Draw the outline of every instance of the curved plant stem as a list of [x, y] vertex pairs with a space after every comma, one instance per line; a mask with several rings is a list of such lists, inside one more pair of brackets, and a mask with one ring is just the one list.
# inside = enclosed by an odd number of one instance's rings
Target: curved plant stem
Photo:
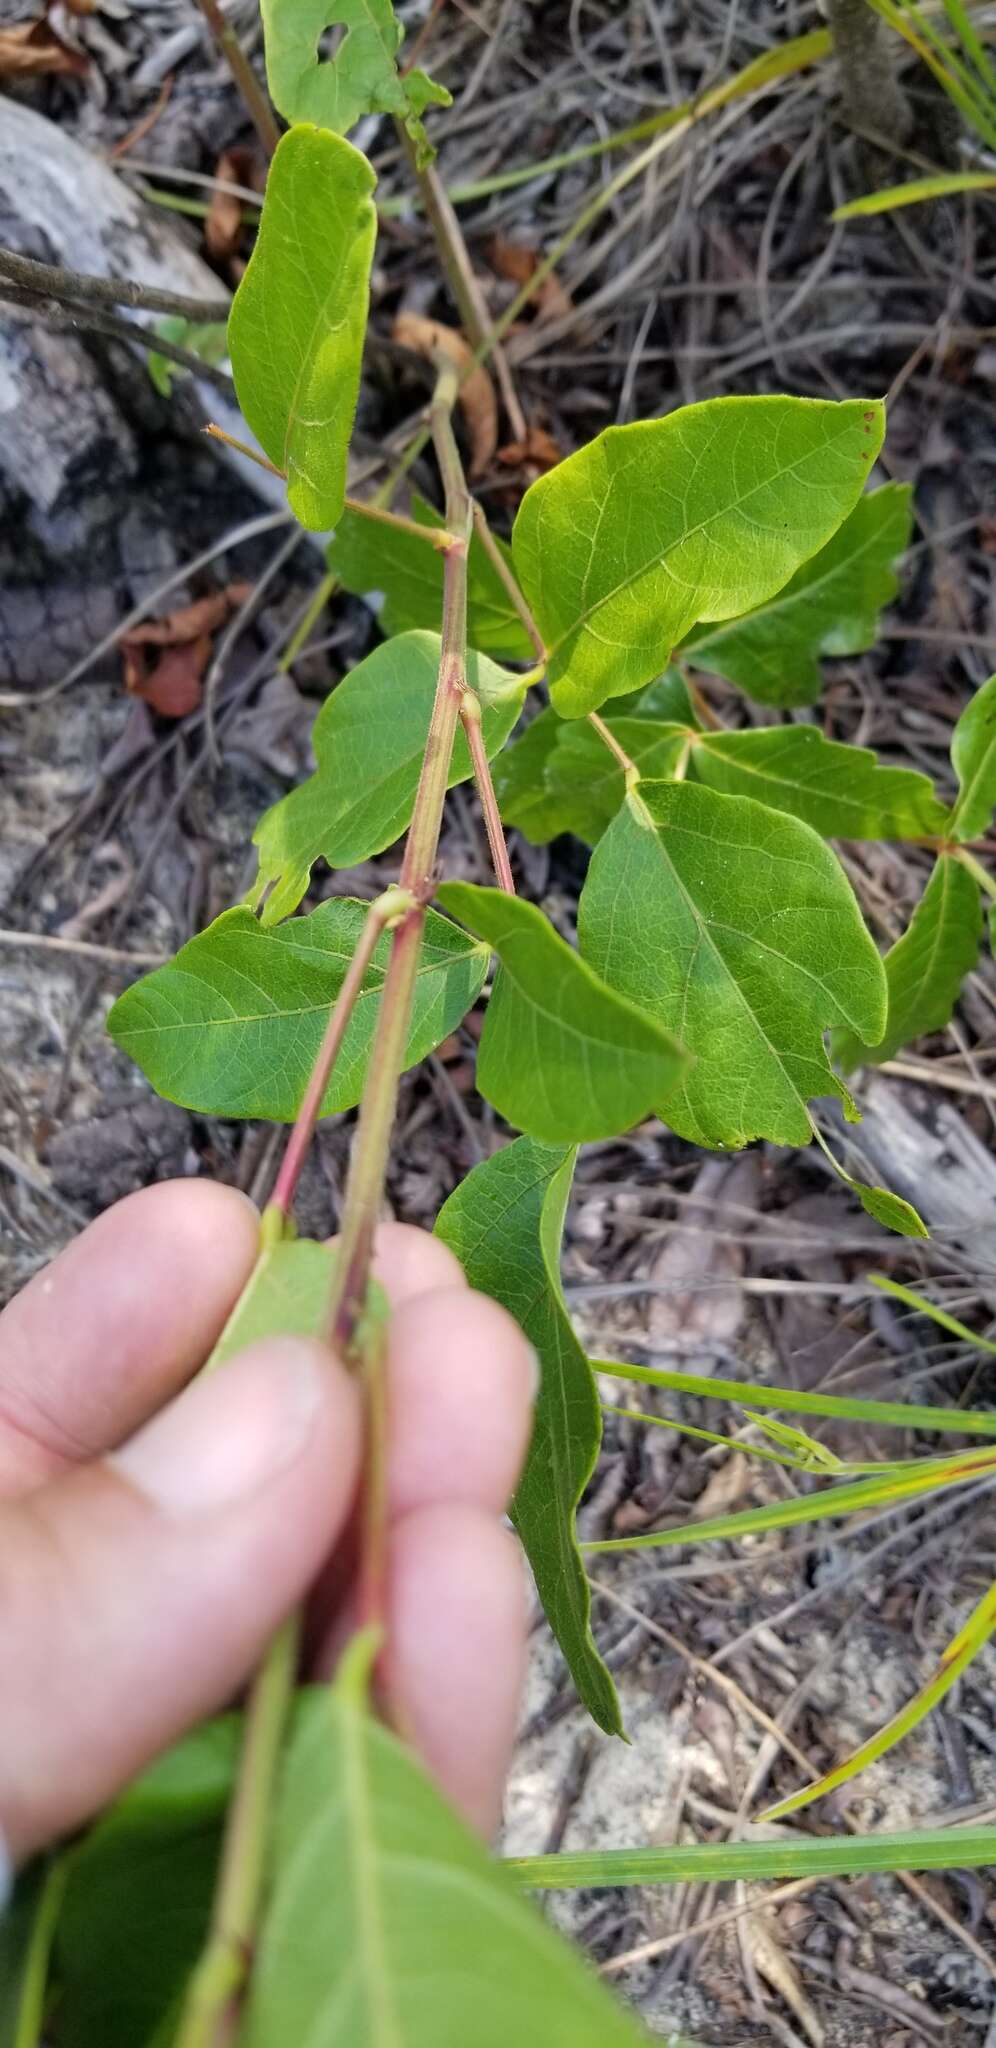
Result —
[[290, 1214], [297, 1183], [321, 1110], [322, 1101], [368, 967], [382, 932], [416, 906], [414, 898], [399, 888], [391, 887], [372, 903], [337, 998], [331, 1010], [324, 1036], [286, 1148], [268, 1207], [286, 1217]]
[[252, 1684], [246, 1711], [243, 1745], [236, 1788], [229, 1811], [208, 1941], [190, 1981], [175, 2048], [216, 2048], [227, 2015], [246, 1979], [262, 1887], [271, 1798], [285, 1726], [294, 1690], [300, 1629], [300, 1619], [295, 1613], [279, 1629]]
[[598, 713], [592, 712], [587, 715], [587, 721], [624, 772], [627, 791], [635, 787], [640, 779], [639, 769], [618, 741], [608, 726]]
[[959, 845], [952, 849], [956, 857], [982, 889], [992, 899], [996, 899], [996, 880], [966, 847]]
[[480, 701], [470, 690], [464, 692], [460, 710], [460, 716], [472, 762], [475, 781], [484, 819], [492, 862], [499, 887], [507, 893], [515, 895], [515, 886], [482, 730]]
[[44, 2025], [49, 1969], [52, 1947], [71, 1863], [71, 1852], [64, 1852], [52, 1862], [45, 1876], [30, 1933], [16, 2018], [16, 2028], [12, 2038], [12, 2048], [39, 2048]]

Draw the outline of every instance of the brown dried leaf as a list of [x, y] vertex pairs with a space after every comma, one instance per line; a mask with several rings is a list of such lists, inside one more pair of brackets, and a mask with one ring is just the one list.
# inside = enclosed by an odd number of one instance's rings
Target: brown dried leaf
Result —
[[137, 625], [122, 637], [122, 647], [126, 654], [143, 646], [169, 647], [198, 639], [202, 635], [213, 633], [251, 595], [252, 583], [237, 581], [170, 614], [162, 621], [147, 621]]
[[[204, 232], [208, 253], [218, 262], [233, 257], [243, 232], [243, 202], [235, 195], [215, 187], [212, 191]], [[215, 166], [215, 177], [226, 184], [237, 184], [254, 189], [255, 160], [252, 151], [245, 147], [234, 147], [222, 152]]]
[[[538, 251], [527, 244], [515, 242], [498, 232], [487, 245], [487, 256], [496, 273], [521, 287], [534, 275], [540, 261]], [[571, 297], [555, 273], [551, 272], [538, 287], [532, 302], [538, 317], [553, 319], [571, 315], [574, 309]]]
[[498, 461], [510, 467], [531, 465], [541, 472], [557, 467], [562, 458], [562, 452], [551, 435], [542, 427], [529, 425], [525, 440], [509, 443], [498, 451]]
[[[459, 401], [467, 427], [471, 451], [469, 474], [479, 476], [487, 467], [496, 449], [498, 434], [497, 404], [490, 378], [481, 364], [470, 369], [460, 388]], [[399, 312], [394, 324], [393, 337], [397, 343], [430, 360], [442, 355], [462, 372], [473, 362], [473, 352], [461, 334], [445, 325], [411, 312]]]
[[64, 43], [46, 19], [0, 28], [0, 78], [19, 78], [55, 74], [85, 76], [89, 68], [89, 60], [84, 54]]
[[807, 1996], [798, 1972], [778, 1941], [769, 1914], [753, 1913], [746, 1917], [744, 1933], [752, 1960], [759, 1973], [778, 1994], [791, 2011], [814, 2048], [823, 2048], [825, 2033], [819, 2017]]
[[144, 673], [144, 659], [139, 648], [129, 649], [130, 678], [127, 686], [161, 716], [178, 719], [197, 709], [201, 700], [203, 677], [212, 653], [212, 641], [207, 633], [195, 639], [165, 648], [153, 667]]

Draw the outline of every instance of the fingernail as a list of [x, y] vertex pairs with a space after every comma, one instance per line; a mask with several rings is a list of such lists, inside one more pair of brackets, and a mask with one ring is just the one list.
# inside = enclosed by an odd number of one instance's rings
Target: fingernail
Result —
[[279, 1477], [302, 1452], [323, 1397], [324, 1360], [317, 1346], [291, 1338], [273, 1339], [188, 1389], [109, 1460], [111, 1466], [163, 1513], [179, 1519], [211, 1514], [255, 1494]]

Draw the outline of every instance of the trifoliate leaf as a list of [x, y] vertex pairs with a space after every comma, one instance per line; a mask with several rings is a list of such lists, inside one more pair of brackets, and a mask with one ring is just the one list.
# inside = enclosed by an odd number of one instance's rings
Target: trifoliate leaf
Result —
[[444, 906], [496, 951], [501, 962], [481, 1034], [477, 1064], [478, 1089], [514, 1126], [549, 1144], [572, 1143], [620, 1134], [638, 1122], [673, 1085], [684, 1064], [684, 1052], [667, 1030], [606, 984], [559, 935], [536, 906], [493, 889], [452, 881], [436, 892]]
[[952, 812], [949, 828], [951, 837], [960, 842], [971, 841], [987, 831], [996, 803], [996, 678], [996, 674], [981, 685], [957, 722], [952, 739], [951, 756], [960, 784], [960, 792]]
[[372, 195], [375, 179], [367, 159], [337, 135], [303, 125], [290, 130], [280, 141], [270, 166], [257, 242], [234, 299], [228, 325], [228, 345], [239, 402], [246, 420], [268, 457], [286, 474], [290, 507], [304, 527], [321, 531], [334, 527], [343, 509], [348, 449], [356, 410], [376, 226]]
[[727, 677], [758, 701], [785, 706], [812, 703], [821, 688], [820, 657], [850, 655], [871, 647], [878, 636], [880, 611], [895, 598], [899, 583], [892, 566], [909, 544], [913, 498], [909, 485], [888, 484], [862, 498], [831, 539], [762, 607], [719, 627], [697, 627], [682, 644], [682, 656], [698, 667]]
[[[405, 32], [389, 0], [261, 0], [268, 84], [274, 104], [289, 122], [314, 122], [343, 136], [364, 115], [383, 112], [401, 120], [417, 145], [420, 163], [432, 157], [421, 118], [429, 105], [450, 106], [451, 94], [416, 67], [400, 75], [396, 57]], [[342, 25], [345, 31], [332, 57], [319, 57], [318, 45], [325, 30]]]
[[917, 771], [880, 764], [872, 750], [828, 740], [815, 726], [792, 725], [731, 732], [703, 732], [691, 745], [689, 777], [723, 793], [751, 796], [772, 808], [800, 818], [824, 836], [866, 840], [914, 839], [936, 835], [944, 829], [946, 813], [927, 777]]
[[[253, 838], [259, 850], [259, 872], [253, 895], [257, 905], [265, 895], [264, 922], [272, 924], [295, 909], [307, 889], [312, 866], [320, 856], [336, 869], [354, 866], [394, 843], [410, 822], [428, 732], [440, 658], [439, 635], [415, 632], [400, 635], [378, 647], [336, 687], [320, 712], [313, 728], [313, 745], [318, 764], [316, 772], [263, 815]], [[483, 656], [468, 656], [467, 681], [483, 697], [482, 730], [489, 757], [499, 749], [518, 717], [522, 700], [514, 679]], [[473, 770], [462, 730], [454, 742], [449, 787], [469, 778]], [[489, 691], [500, 692], [511, 684], [514, 695], [498, 706], [486, 702]]]
[[583, 1704], [605, 1733], [623, 1732], [615, 1686], [595, 1646], [590, 1629], [590, 1592], [574, 1528], [577, 1506], [594, 1469], [601, 1437], [601, 1413], [591, 1367], [574, 1333], [564, 1303], [559, 1274], [561, 1237], [574, 1166], [574, 1151], [521, 1138], [474, 1168], [443, 1206], [435, 1232], [456, 1254], [472, 1287], [501, 1302], [517, 1320], [539, 1357], [541, 1380], [527, 1462], [513, 1501], [513, 1519], [528, 1556], [548, 1621], [563, 1652]]
[[834, 1034], [834, 1052], [845, 1072], [863, 1062], [878, 1063], [892, 1058], [901, 1046], [950, 1022], [965, 977], [976, 965], [983, 928], [978, 886], [956, 856], [944, 854], [937, 860], [930, 879], [905, 933], [884, 957], [889, 1004], [884, 1032], [876, 1042], [851, 1031]]
[[840, 863], [811, 828], [752, 801], [689, 785], [644, 783], [630, 796], [594, 851], [578, 912], [581, 953], [604, 979], [679, 1037], [695, 1058], [676, 1088], [656, 1101], [659, 1115], [679, 1134], [709, 1147], [741, 1146], [758, 1136], [793, 1145], [806, 1144], [812, 1135], [808, 1101], [836, 1093], [851, 1112], [850, 1098], [830, 1068], [822, 1036], [827, 1026], [861, 1017], [878, 1034], [885, 1017], [885, 973]]
[[[328, 1019], [363, 929], [369, 906], [353, 899], [333, 898], [307, 916], [264, 927], [247, 908], [230, 909], [180, 950], [173, 961], [143, 978], [118, 999], [107, 1022], [112, 1038], [139, 1064], [159, 1094], [203, 1114], [291, 1121], [297, 1113]], [[436, 914], [428, 912], [418, 968], [405, 1066], [417, 1064], [454, 1029], [479, 995], [488, 968], [488, 950]], [[322, 1105], [322, 1115], [351, 1108], [361, 1100], [390, 947], [386, 932], [380, 939], [364, 978]]]
[[647, 681], [696, 623], [737, 617], [772, 597], [830, 538], [859, 498], [885, 429], [882, 404], [762, 396], [721, 398], [682, 409], [661, 420], [611, 428], [529, 487], [511, 537], [515, 567], [549, 651], [548, 673], [553, 703], [566, 716], [579, 716]]

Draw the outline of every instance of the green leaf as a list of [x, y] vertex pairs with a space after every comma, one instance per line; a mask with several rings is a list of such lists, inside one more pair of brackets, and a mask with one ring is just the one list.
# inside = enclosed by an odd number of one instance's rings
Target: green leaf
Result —
[[929, 1032], [942, 1029], [951, 1019], [965, 975], [975, 967], [983, 928], [978, 887], [956, 856], [944, 854], [938, 858], [926, 889], [905, 933], [884, 957], [889, 1006], [884, 1031], [877, 1039], [851, 1030], [834, 1034], [834, 1052], [845, 1073], [863, 1062], [876, 1063], [891, 1059], [901, 1046]]
[[[416, 67], [400, 76], [396, 57], [405, 33], [389, 0], [261, 0], [264, 28], [268, 85], [275, 105], [288, 121], [310, 121], [344, 135], [364, 114], [387, 113], [401, 120], [417, 145], [420, 164], [431, 156], [421, 117], [429, 105], [450, 106], [451, 94]], [[325, 30], [341, 24], [346, 31], [332, 57], [319, 59], [318, 44]]]
[[[443, 557], [439, 551], [402, 529], [374, 521], [346, 507], [327, 550], [327, 563], [346, 589], [361, 596], [377, 590], [385, 596], [378, 620], [386, 637], [414, 629], [439, 630], [443, 599]], [[532, 643], [510, 602], [498, 574], [475, 532], [472, 536], [468, 558], [468, 642], [473, 648], [505, 660], [530, 661], [535, 657]], [[413, 493], [411, 514], [418, 524], [441, 529], [445, 522], [426, 501]]]
[[969, 841], [986, 833], [996, 802], [996, 678], [995, 674], [978, 689], [955, 726], [950, 754], [960, 783], [960, 791], [952, 813], [949, 829], [952, 837], [961, 842]]
[[98, 1821], [73, 1855], [56, 1940], [54, 1969], [60, 1992], [58, 2036], [60, 2048], [145, 2048], [166, 2012], [175, 2007], [204, 1940], [214, 1888], [223, 1819], [233, 1780], [239, 1740], [239, 1718], [231, 1716], [201, 1728], [147, 1770]]
[[892, 1191], [876, 1186], [864, 1184], [848, 1176], [848, 1183], [857, 1195], [864, 1211], [875, 1220], [896, 1233], [911, 1238], [928, 1239], [931, 1234], [913, 1205]]
[[326, 1332], [336, 1253], [328, 1244], [305, 1238], [286, 1238], [262, 1246], [252, 1273], [232, 1311], [203, 1370], [213, 1371], [250, 1345], [277, 1335], [320, 1336]]
[[[266, 895], [263, 917], [270, 924], [293, 911], [306, 891], [314, 861], [322, 856], [331, 867], [350, 868], [393, 844], [410, 822], [434, 699], [440, 656], [439, 635], [418, 631], [401, 635], [378, 647], [339, 684], [320, 711], [312, 733], [318, 770], [263, 816], [253, 837], [261, 859], [253, 896], [257, 907]], [[519, 715], [523, 694], [516, 691], [502, 705], [483, 704], [483, 735], [489, 757], [500, 748]], [[515, 682], [484, 656], [468, 656], [468, 682], [483, 695]], [[468, 780], [473, 770], [462, 730], [456, 737], [448, 786]]]
[[521, 1897], [509, 1876], [450, 1809], [397, 1738], [371, 1717], [348, 1664], [333, 1688], [316, 1688], [303, 1694], [286, 1761], [277, 1814], [272, 1891], [255, 1959], [239, 2048], [312, 2043], [325, 2048], [529, 2048], [634, 2048], [644, 2036], [583, 1962]]
[[547, 782], [547, 769], [564, 729], [563, 720], [548, 706], [531, 720], [520, 737], [500, 754], [492, 774], [501, 817], [505, 823], [518, 829], [534, 844], [544, 844], [570, 829], [574, 806], [570, 795], [554, 794]]
[[[625, 773], [596, 730], [585, 721], [574, 721], [560, 727], [559, 741], [546, 769], [546, 781], [555, 800], [560, 799], [570, 820], [569, 829], [589, 844], [594, 844], [615, 817], [625, 797]], [[609, 730], [642, 775], [651, 780], [665, 780], [672, 776], [683, 755], [687, 755], [691, 735], [685, 726], [637, 717], [615, 717], [605, 720]]]
[[618, 1134], [640, 1121], [672, 1086], [684, 1063], [684, 1052], [671, 1033], [604, 982], [559, 935], [536, 906], [494, 889], [454, 881], [439, 887], [439, 901], [498, 953], [501, 962], [482, 1030], [477, 1061], [477, 1088], [512, 1125], [549, 1144], [574, 1143]]
[[872, 750], [826, 739], [817, 727], [806, 725], [788, 725], [751, 730], [703, 733], [692, 743], [689, 777], [726, 794], [752, 796], [771, 808], [799, 818], [824, 836], [866, 840], [911, 839], [937, 835], [945, 829], [946, 813], [928, 778], [916, 771], [880, 764]]
[[671, 1845], [665, 1847], [567, 1852], [510, 1860], [507, 1867], [523, 1885], [544, 1889], [614, 1887], [660, 1883], [698, 1884], [713, 1881], [819, 1878], [889, 1871], [964, 1870], [996, 1864], [996, 1827], [947, 1826], [939, 1829], [860, 1835], [813, 1837], [785, 1829], [781, 1839]]
[[289, 505], [303, 526], [322, 531], [335, 526], [343, 508], [348, 450], [358, 394], [376, 224], [372, 195], [375, 179], [366, 158], [335, 134], [301, 125], [284, 135], [271, 162], [257, 242], [234, 299], [228, 325], [229, 350], [238, 397], [245, 419], [268, 457], [287, 475]]
[[515, 567], [549, 651], [548, 673], [553, 703], [565, 716], [579, 716], [647, 681], [659, 669], [663, 652], [681, 643], [696, 623], [736, 617], [771, 597], [831, 537], [859, 497], [885, 430], [882, 404], [762, 396], [719, 398], [679, 410], [660, 420], [612, 428], [529, 487], [511, 536]]
[[[198, 323], [179, 316], [165, 316], [155, 321], [155, 332], [166, 340], [181, 344], [209, 364], [221, 364], [228, 355], [227, 321]], [[165, 397], [170, 397], [175, 379], [189, 374], [182, 365], [156, 351], [149, 351], [146, 357], [146, 369], [157, 390]]]
[[697, 731], [700, 726], [684, 676], [676, 666], [665, 670], [637, 693], [608, 700], [601, 713], [608, 721], [617, 718], [642, 718], [657, 722], [676, 723]]
[[[139, 1064], [159, 1094], [203, 1114], [291, 1121], [297, 1113], [327, 1022], [365, 923], [369, 906], [353, 899], [332, 898], [308, 916], [264, 927], [246, 907], [230, 909], [179, 951], [174, 960], [143, 978], [117, 1000], [107, 1022], [112, 1038]], [[487, 950], [431, 910], [427, 915], [404, 1065], [416, 1065], [454, 1029], [481, 993], [488, 966]], [[351, 1108], [361, 1100], [390, 946], [385, 932], [367, 969], [322, 1105], [322, 1116]]]
[[599, 1404], [591, 1367], [571, 1327], [560, 1284], [560, 1247], [575, 1153], [521, 1138], [473, 1169], [444, 1205], [436, 1221], [436, 1234], [456, 1253], [471, 1286], [501, 1303], [514, 1316], [539, 1357], [541, 1380], [527, 1462], [513, 1502], [512, 1516], [528, 1557], [547, 1619], [564, 1655], [582, 1703], [605, 1733], [623, 1733], [614, 1683], [595, 1646], [590, 1627], [590, 1590], [576, 1539], [576, 1509], [594, 1470], [602, 1434]]
[[677, 1088], [657, 1099], [658, 1114], [679, 1134], [707, 1146], [741, 1146], [757, 1136], [792, 1145], [807, 1144], [813, 1134], [807, 1102], [836, 1092], [849, 1110], [851, 1100], [829, 1067], [822, 1034], [831, 1023], [861, 1018], [877, 1034], [885, 1015], [885, 971], [840, 864], [811, 828], [748, 800], [685, 784], [643, 784], [626, 802], [593, 854], [579, 909], [579, 941], [583, 955], [607, 981], [680, 1036], [696, 1059]]
[[950, 172], [907, 181], [863, 196], [834, 209], [831, 218], [838, 221], [875, 215], [929, 200], [973, 190], [990, 190], [996, 187], [996, 176], [990, 173]]
[[[884, 1274], [872, 1272], [865, 1277], [873, 1286], [899, 1300], [930, 1319], [963, 1342], [996, 1357], [996, 1345], [983, 1335], [972, 1330], [935, 1303]], [[977, 1411], [969, 1411], [964, 1426], [978, 1432], [990, 1421], [989, 1415], [982, 1415]], [[996, 1434], [996, 1417], [992, 1417], [992, 1433]], [[939, 1429], [945, 1426], [938, 1421], [934, 1426]]]
[[912, 515], [912, 487], [891, 483], [861, 498], [830, 540], [763, 607], [718, 628], [702, 627], [688, 636], [681, 651], [695, 666], [724, 676], [759, 701], [784, 706], [813, 703], [821, 688], [820, 657], [855, 654], [872, 646], [878, 635], [880, 610], [895, 597], [899, 584], [892, 565], [908, 546]]

